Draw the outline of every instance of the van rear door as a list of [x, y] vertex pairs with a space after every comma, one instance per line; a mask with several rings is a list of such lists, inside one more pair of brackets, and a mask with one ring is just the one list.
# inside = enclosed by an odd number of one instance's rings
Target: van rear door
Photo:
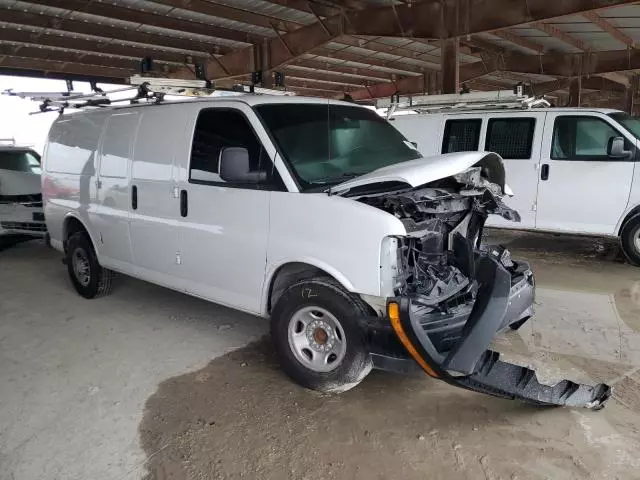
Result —
[[[617, 224], [627, 206], [633, 176], [636, 151], [636, 141], [628, 132], [620, 130], [606, 115], [595, 112], [571, 113], [549, 112], [546, 124], [543, 145], [543, 157], [539, 174], [540, 181], [538, 191], [536, 228], [544, 230], [593, 234], [613, 235]], [[610, 137], [624, 137], [626, 150], [634, 151], [630, 157], [621, 159], [611, 158], [607, 155], [607, 146]]]

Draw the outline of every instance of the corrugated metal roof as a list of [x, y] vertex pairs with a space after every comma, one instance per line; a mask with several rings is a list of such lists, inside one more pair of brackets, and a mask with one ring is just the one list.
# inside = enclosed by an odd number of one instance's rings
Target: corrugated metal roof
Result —
[[[226, 6], [245, 14], [240, 21], [197, 12], [189, 9], [189, 2], [176, 3], [180, 8], [148, 0], [92, 0], [110, 6], [124, 7], [200, 24], [220, 27], [242, 33], [236, 40], [244, 40], [246, 32], [246, 42], [238, 41], [132, 22], [124, 15], [119, 18], [107, 18], [76, 11], [39, 5], [36, 0], [0, 0], [1, 7], [64, 19], [68, 18], [96, 25], [96, 36], [64, 33], [50, 29], [10, 26], [36, 32], [45, 31], [75, 38], [100, 41], [189, 54], [194, 53], [187, 50], [154, 47], [124, 40], [100, 37], [100, 25], [111, 26], [123, 29], [122, 39], [126, 38], [127, 31], [137, 31], [157, 34], [178, 39], [186, 39], [210, 44], [212, 53], [218, 45], [234, 49], [244, 48], [259, 37], [274, 38], [276, 34], [268, 22], [281, 20], [301, 25], [317, 22], [317, 17], [309, 11], [302, 11], [303, 5], [292, 8], [265, 0], [203, 0], [214, 4]], [[329, 65], [336, 64], [347, 67], [366, 68], [372, 71], [410, 75], [415, 75], [417, 70], [439, 70], [441, 51], [438, 41], [430, 42], [401, 37], [368, 37], [356, 36], [362, 43], [349, 41], [359, 46], [343, 44], [339, 38], [319, 48], [326, 50], [343, 52], [352, 55], [361, 61], [349, 62], [339, 59], [313, 56], [313, 52], [301, 58], [313, 58]], [[546, 22], [576, 41], [584, 43], [585, 49], [595, 51], [627, 49], [627, 45], [615, 38], [582, 15], [571, 15]], [[640, 5], [628, 5], [601, 10], [597, 14], [640, 44]], [[530, 25], [522, 25], [508, 29], [510, 32], [542, 46], [546, 52], [577, 53], [583, 51], [569, 42]], [[490, 33], [472, 35], [505, 51], [534, 55], [536, 51]], [[511, 82], [520, 79], [536, 82], [551, 81], [554, 77], [496, 73], [482, 77], [487, 81]], [[461, 53], [459, 57], [462, 64], [479, 61], [477, 56]], [[389, 0], [361, 0], [372, 5], [390, 5]], [[367, 60], [392, 63], [392, 68], [367, 64]], [[260, 26], [250, 24], [250, 15], [259, 15], [265, 18], [256, 18]], [[233, 16], [233, 10], [224, 13], [225, 17]], [[305, 74], [314, 73], [316, 69], [306, 69]], [[402, 70], [403, 65], [414, 71]], [[400, 0], [390, 0], [400, 5]]]
[[233, 48], [243, 48], [247, 47], [247, 43], [231, 40], [213, 37], [205, 36], [193, 33], [177, 31], [164, 28], [147, 25], [143, 25], [138, 28], [139, 31], [160, 34], [166, 35], [171, 37], [195, 40], [210, 43], [214, 46], [219, 45], [227, 46]]
[[252, 12], [270, 16], [293, 22], [304, 24], [315, 23], [318, 19], [311, 13], [293, 9], [263, 0], [216, 0], [215, 4], [218, 3]]
[[[198, 51], [146, 44], [120, 39], [106, 39], [102, 37], [91, 35], [76, 33], [70, 33], [62, 32], [55, 32], [55, 35], [63, 38], [78, 39], [100, 42], [99, 44], [107, 43], [111, 44], [141, 48], [151, 51], [162, 51], [176, 53], [186, 55], [202, 55], [202, 52]], [[46, 29], [22, 25], [18, 25], [4, 22], [0, 22], [0, 28], [18, 29], [24, 31], [31, 32], [35, 34], [44, 33], [52, 33]], [[211, 46], [213, 51], [214, 45]]]
[[[535, 53], [531, 49], [524, 47], [502, 38], [489, 34], [484, 34], [480, 35], [476, 35], [487, 41], [499, 48], [520, 53], [526, 54], [530, 54]], [[512, 33], [516, 33], [515, 31]]]
[[[602, 10], [598, 12], [598, 15], [604, 18], [612, 19], [613, 18], [629, 18], [636, 17], [640, 20], [640, 5], [626, 5]], [[640, 22], [638, 24], [640, 27]]]
[[538, 29], [527, 27], [509, 29], [514, 33], [537, 43], [541, 45], [545, 48], [545, 52], [554, 51], [552, 52], [569, 53], [579, 53], [581, 50], [557, 38], [553, 37]]
[[[337, 76], [344, 77], [345, 81], [351, 81], [352, 79], [359, 80], [369, 80], [382, 83], [387, 82], [387, 80], [372, 77], [365, 75], [354, 74], [350, 74], [339, 72], [332, 71], [331, 74]], [[296, 70], [302, 73], [308, 74], [319, 73], [317, 74], [325, 73], [325, 71], [311, 68], [294, 65], [288, 65], [287, 68], [288, 71], [292, 71]]]
[[370, 70], [392, 74], [396, 73], [408, 76], [417, 75], [417, 73], [396, 68], [390, 68], [367, 64], [365, 59], [361, 62], [346, 61], [329, 57], [320, 56], [312, 54], [305, 54], [300, 58], [307, 59], [312, 59], [318, 61], [326, 62], [328, 64], [338, 64], [342, 66], [357, 68], [366, 68]]
[[218, 17], [214, 17], [201, 13], [188, 10], [175, 8], [166, 15], [169, 17], [178, 18], [204, 24], [217, 26], [268, 37], [275, 36], [276, 34], [273, 29], [249, 24], [233, 20]]

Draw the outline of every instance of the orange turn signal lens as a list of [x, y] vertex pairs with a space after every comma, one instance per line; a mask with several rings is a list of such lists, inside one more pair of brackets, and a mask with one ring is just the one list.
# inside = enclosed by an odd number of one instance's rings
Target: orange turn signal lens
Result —
[[394, 302], [389, 302], [387, 306], [387, 314], [391, 322], [392, 327], [401, 342], [411, 356], [427, 374], [433, 377], [438, 378], [439, 375], [432, 369], [420, 355], [409, 339], [404, 330], [400, 321], [400, 312], [398, 303]]

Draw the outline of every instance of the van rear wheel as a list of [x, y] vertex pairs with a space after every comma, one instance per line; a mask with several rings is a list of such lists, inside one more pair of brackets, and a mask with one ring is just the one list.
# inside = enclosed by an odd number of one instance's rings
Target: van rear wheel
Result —
[[108, 295], [112, 291], [113, 272], [100, 266], [97, 259], [93, 246], [88, 236], [85, 232], [77, 232], [70, 237], [67, 243], [66, 260], [69, 276], [76, 291], [85, 298], [90, 299]]
[[346, 291], [330, 277], [299, 281], [285, 290], [272, 311], [271, 334], [277, 357], [284, 372], [297, 383], [306, 388], [327, 393], [338, 393], [351, 389], [362, 381], [371, 370], [372, 363], [363, 333], [356, 318], [368, 315], [368, 310], [363, 301]]
[[637, 214], [626, 221], [621, 230], [620, 239], [622, 251], [630, 263], [636, 266], [640, 266], [640, 214]]

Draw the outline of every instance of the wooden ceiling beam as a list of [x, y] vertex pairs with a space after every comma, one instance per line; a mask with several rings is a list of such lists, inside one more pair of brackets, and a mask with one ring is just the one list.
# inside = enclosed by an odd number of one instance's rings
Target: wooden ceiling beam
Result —
[[316, 57], [312, 60], [304, 59], [298, 59], [293, 61], [288, 65], [295, 65], [322, 71], [327, 71], [338, 72], [355, 76], [373, 80], [377, 82], [391, 81], [392, 75], [388, 73], [363, 67], [352, 67], [339, 63], [329, 62], [320, 57]]
[[[91, 76], [110, 78], [116, 83], [125, 83], [126, 79], [132, 74], [131, 70], [113, 67], [99, 66], [82, 63], [76, 63], [47, 59], [28, 58], [24, 57], [7, 55], [0, 55], [0, 69], [6, 68], [13, 69], [29, 70], [36, 72], [42, 72], [44, 76], [48, 73]], [[115, 82], [118, 78], [120, 82]]]
[[581, 40], [575, 38], [551, 24], [543, 22], [536, 22], [531, 24], [532, 27], [542, 31], [548, 35], [557, 39], [582, 51], [588, 51], [589, 49], [588, 45]]
[[[231, 52], [230, 48], [222, 45], [196, 40], [187, 39], [163, 34], [149, 33], [102, 24], [98, 25], [78, 20], [62, 19], [53, 16], [37, 14], [4, 7], [0, 7], [0, 20], [12, 24], [11, 28], [20, 29], [25, 26], [36, 29], [46, 29], [48, 32], [34, 32], [36, 37], [44, 33], [52, 35], [60, 34], [71, 35], [89, 35], [101, 38], [105, 41], [122, 40], [153, 46], [159, 48], [165, 47], [203, 53], [204, 55], [213, 54], [225, 54]], [[29, 31], [25, 27], [24, 31]]]
[[508, 41], [517, 45], [539, 53], [544, 53], [545, 49], [543, 45], [533, 41], [525, 37], [520, 36], [509, 30], [505, 29], [506, 30], [502, 30], [491, 32], [491, 34], [498, 37]]
[[283, 31], [289, 31], [298, 28], [301, 24], [276, 17], [218, 3], [214, 3], [206, 0], [153, 0], [153, 2], [164, 5], [188, 10], [200, 13], [214, 17], [222, 18], [257, 26], [268, 28], [276, 28]]
[[592, 11], [583, 13], [582, 16], [597, 26], [602, 30], [606, 32], [619, 42], [627, 46], [632, 47], [636, 44], [631, 37], [607, 20], [599, 15], [595, 12]]
[[123, 20], [139, 24], [159, 27], [177, 31], [188, 32], [210, 37], [231, 40], [250, 44], [263, 41], [266, 37], [262, 35], [246, 32], [240, 30], [202, 23], [184, 19], [123, 6], [94, 1], [90, 2], [83, 0], [37, 0], [37, 4], [94, 15], [113, 20]]
[[[135, 46], [126, 44], [116, 43], [107, 39], [97, 40], [89, 40], [82, 38], [75, 38], [55, 34], [45, 33], [36, 34], [23, 29], [1, 28], [0, 33], [0, 41], [20, 43], [43, 47], [55, 47], [94, 53], [141, 59], [148, 56], [158, 61], [181, 63], [187, 63], [188, 54], [178, 53], [156, 47]], [[207, 54], [201, 54], [203, 58], [208, 58]]]

